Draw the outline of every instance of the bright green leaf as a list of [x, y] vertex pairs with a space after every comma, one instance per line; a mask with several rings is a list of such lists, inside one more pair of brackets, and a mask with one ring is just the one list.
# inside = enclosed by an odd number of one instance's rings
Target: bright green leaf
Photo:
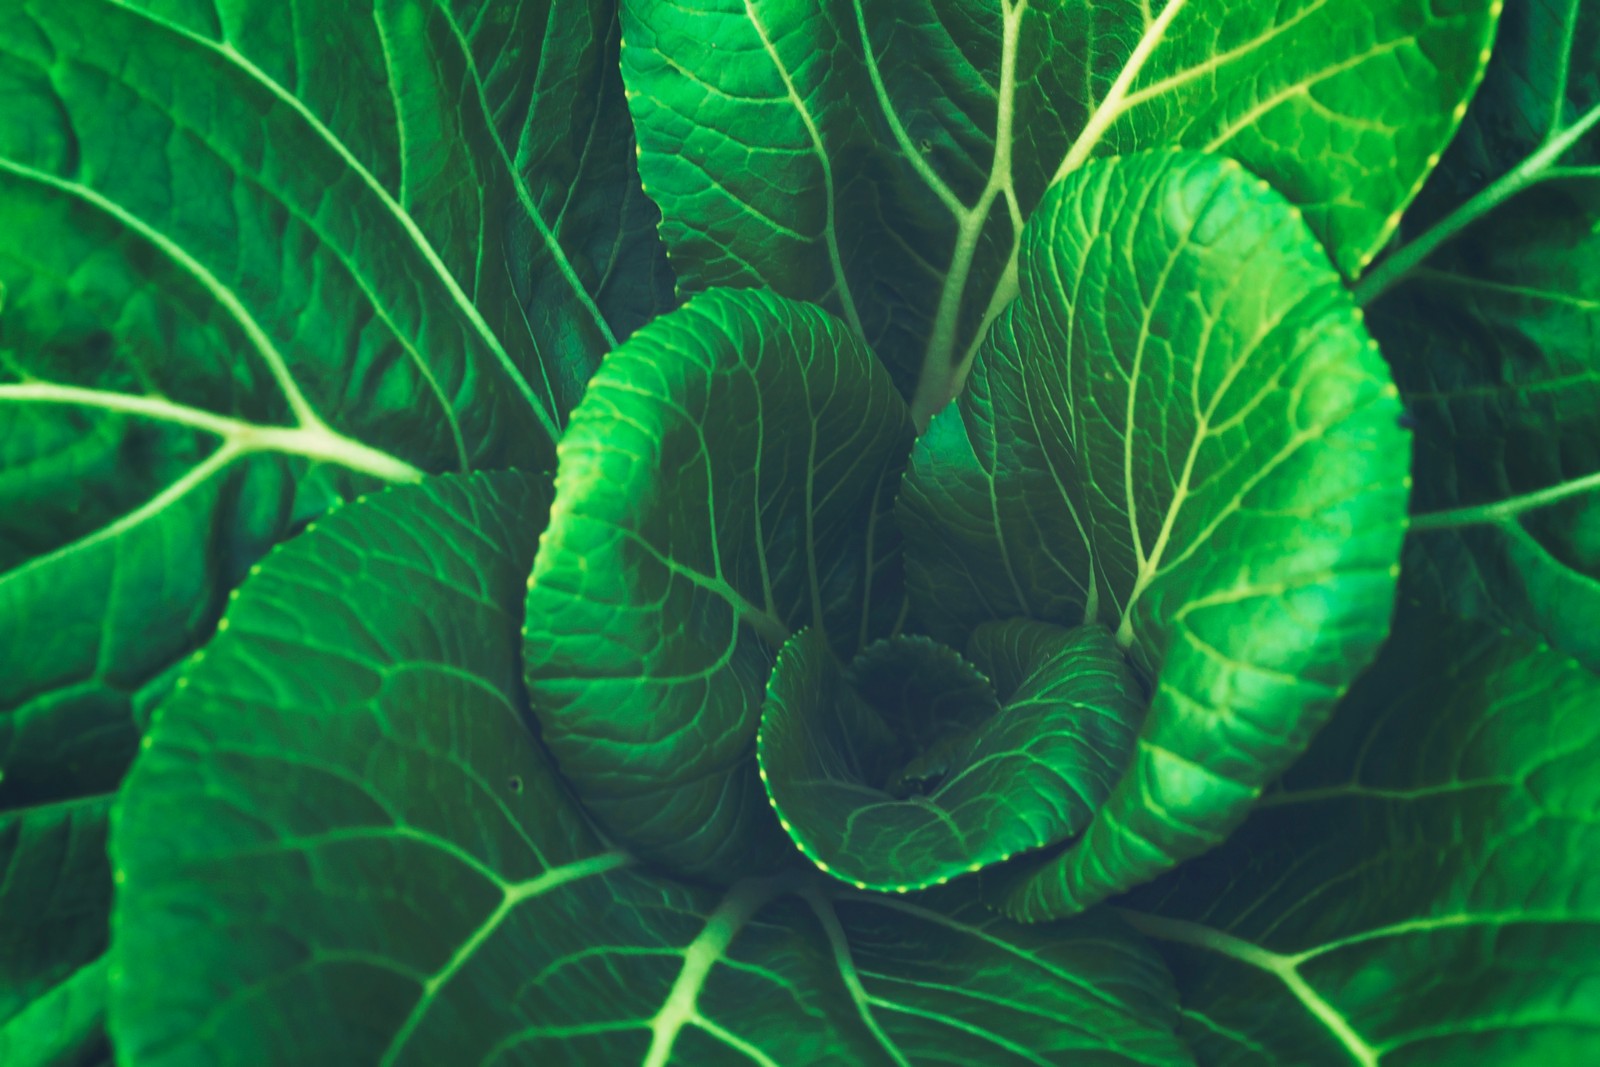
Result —
[[1018, 928], [962, 900], [834, 895], [807, 872], [715, 890], [656, 877], [591, 830], [528, 728], [518, 675], [521, 577], [531, 562], [547, 499], [537, 480], [504, 474], [432, 480], [344, 508], [272, 555], [230, 609], [224, 630], [159, 714], [120, 803], [112, 842], [121, 885], [111, 980], [113, 1032], [123, 1067], [475, 1063], [696, 1065], [832, 1063], [900, 1067], [913, 1063], [1176, 1065], [1191, 1062], [1172, 1034], [1176, 1011], [1169, 979], [1148, 947], [1104, 912], [1048, 928]]
[[1136, 895], [1131, 921], [1166, 945], [1184, 997], [1187, 1034], [1203, 1064], [1256, 1066], [1309, 1065], [1495, 1064], [1513, 1067], [1600, 1061], [1600, 797], [1594, 770], [1600, 758], [1600, 680], [1565, 656], [1427, 611], [1408, 611], [1378, 662], [1344, 701], [1328, 730], [1227, 844]]
[[1021, 266], [1021, 296], [997, 322], [977, 362], [970, 387], [918, 443], [900, 503], [914, 620], [951, 643], [985, 620], [1021, 616], [1067, 624], [1106, 622], [1154, 690], [1133, 761], [1082, 840], [1014, 889], [1004, 907], [1028, 919], [1074, 910], [1141, 881], [1219, 842], [1244, 815], [1257, 793], [1297, 755], [1386, 633], [1406, 504], [1408, 445], [1392, 383], [1345, 289], [1296, 209], [1230, 160], [1171, 151], [1091, 164], [1056, 187], [1029, 225]]
[[639, 133], [645, 188], [664, 209], [662, 233], [686, 287], [758, 286], [827, 306], [870, 342], [924, 421], [959, 389], [986, 325], [1014, 295], [1021, 229], [1052, 180], [1099, 156], [1175, 145], [1224, 152], [1268, 179], [1299, 206], [1342, 270], [1353, 275], [1383, 246], [1451, 135], [1487, 58], [1498, 0], [1300, 0], [1266, 5], [1204, 0], [1029, 3], [1024, 0], [856, 0], [851, 4], [731, 0], [685, 5], [667, 0], [625, 0], [622, 64]]
[[[766, 791], [787, 832], [819, 868], [860, 888], [902, 892], [935, 885], [1077, 834], [1105, 800], [1132, 750], [1143, 698], [1122, 655], [1103, 626], [1070, 631], [1043, 623], [1020, 621], [980, 626], [968, 651], [974, 662], [997, 679], [999, 694], [971, 667], [951, 685], [950, 650], [912, 637], [870, 647], [845, 670], [810, 631], [787, 643], [768, 686], [758, 750]], [[889, 695], [878, 661], [893, 652], [902, 685]], [[940, 690], [958, 695], [938, 705]]]
[[27, 1005], [24, 1010], [0, 1024], [0, 1061], [10, 1067], [112, 1067], [113, 1057], [105, 1029], [107, 963], [104, 956], [76, 971]]
[[669, 868], [709, 875], [758, 868], [791, 851], [766, 810], [753, 756], [761, 699], [774, 656], [793, 630], [813, 625], [846, 657], [893, 626], [902, 607], [898, 539], [888, 514], [911, 437], [910, 418], [882, 368], [838, 321], [815, 308], [757, 292], [714, 291], [653, 322], [606, 358], [561, 440], [557, 496], [528, 591], [527, 679], [544, 738], [587, 806], [613, 834]]

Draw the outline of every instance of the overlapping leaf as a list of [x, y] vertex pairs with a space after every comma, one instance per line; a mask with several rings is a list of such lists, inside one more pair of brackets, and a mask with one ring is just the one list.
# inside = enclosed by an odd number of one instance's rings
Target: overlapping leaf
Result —
[[1405, 515], [1408, 449], [1395, 389], [1345, 289], [1295, 208], [1230, 160], [1168, 151], [1091, 164], [1056, 186], [1028, 227], [1018, 299], [997, 322], [979, 357], [969, 389], [918, 442], [900, 504], [914, 619], [946, 642], [959, 641], [983, 620], [1022, 616], [1065, 624], [1103, 620], [1154, 689], [1133, 761], [1081, 841], [1011, 890], [1006, 910], [1032, 918], [1074, 910], [1141, 881], [1223, 839], [1266, 785], [1296, 756], [1386, 633]]
[[1482, 71], [1498, 5], [1494, 0], [1304, 0], [1266, 5], [1209, 0], [1030, 3], [1023, 0], [857, 0], [852, 4], [727, 0], [685, 6], [665, 0], [626, 0], [622, 63], [640, 139], [645, 186], [664, 211], [663, 235], [686, 286], [761, 286], [826, 305], [870, 342], [924, 421], [958, 389], [987, 324], [1013, 296], [1020, 232], [1051, 181], [1097, 156], [1174, 145], [1224, 152], [1242, 161], [1300, 205], [1341, 269], [1353, 275], [1382, 247], [1448, 140]]
[[1169, 978], [1139, 939], [1105, 913], [1049, 928], [1017, 928], [964, 901], [833, 896], [808, 873], [794, 880], [749, 879], [720, 892], [656, 877], [592, 831], [529, 730], [519, 684], [518, 605], [548, 499], [536, 479], [482, 474], [398, 489], [341, 510], [268, 559], [227, 614], [226, 627], [161, 712], [123, 795], [113, 841], [121, 888], [112, 981], [113, 1033], [124, 1065], [603, 1063], [685, 1064], [786, 1063], [1184, 1064]]
[[1163, 942], [1183, 992], [1187, 1035], [1203, 1063], [1220, 1065], [1482, 1063], [1511, 1065], [1590, 1062], [1600, 1056], [1600, 864], [1600, 800], [1594, 772], [1600, 757], [1600, 680], [1562, 654], [1427, 610], [1402, 612], [1395, 638], [1296, 768], [1225, 845], [1135, 896], [1133, 922]]
[[[380, 4], [367, 21], [319, 4], [286, 18], [283, 5], [242, 1], [211, 7], [9, 0], [0, 5], [0, 188], [0, 406], [5, 474], [0, 483], [0, 750], [13, 803], [49, 776], [54, 790], [102, 789], [126, 758], [130, 704], [213, 625], [224, 594], [282, 531], [351, 491], [347, 477], [412, 480], [420, 469], [550, 463], [549, 434], [571, 397], [545, 382], [584, 378], [610, 340], [577, 273], [601, 274], [611, 259], [575, 268], [552, 235], [554, 225], [578, 244], [621, 244], [607, 180], [604, 212], [561, 182], [586, 186], [595, 168], [625, 169], [631, 153], [616, 103], [589, 91], [618, 77], [606, 62], [616, 45], [614, 9], [566, 5], [549, 27], [536, 4]], [[527, 85], [519, 66], [549, 45], [568, 76]], [[535, 113], [569, 119], [559, 130], [541, 120], [539, 145], [505, 140]], [[539, 321], [530, 325], [512, 285], [511, 271], [539, 289]], [[510, 168], [519, 163], [543, 183], [527, 193]], [[101, 750], [67, 753], [90, 736], [106, 742]], [[563, 170], [550, 161], [565, 151], [584, 164]]]
[[1600, 669], [1600, 411], [1600, 139], [1600, 82], [1600, 15], [1593, 5], [1525, 3], [1508, 6], [1502, 39], [1484, 91], [1407, 228], [1408, 242], [1357, 289], [1372, 305], [1372, 321], [1418, 428], [1417, 510], [1425, 513], [1408, 547], [1407, 563], [1458, 611], [1538, 636]]
[[756, 867], [791, 852], [764, 804], [752, 757], [762, 695], [777, 650], [795, 629], [813, 625], [842, 656], [890, 630], [903, 604], [890, 501], [912, 439], [907, 411], [882, 368], [841, 323], [814, 307], [757, 292], [712, 291], [647, 326], [605, 359], [562, 440], [554, 516], [529, 583], [527, 678], [546, 738], [563, 772], [608, 830], [671, 869], [708, 874]]
[[977, 669], [935, 643], [909, 638], [870, 647], [845, 670], [809, 631], [788, 642], [768, 685], [758, 749], [764, 786], [785, 829], [820, 869], [864, 889], [902, 892], [931, 886], [1076, 835], [1106, 799], [1132, 751], [1143, 698], [1121, 652], [1103, 626], [1072, 630], [1020, 620], [979, 627], [967, 651]]
[[[340, 499], [384, 481], [413, 481], [425, 470], [553, 463], [552, 431], [610, 339], [605, 318], [634, 321], [661, 286], [636, 284], [662, 264], [637, 210], [616, 210], [633, 174], [631, 140], [620, 95], [615, 5], [445, 2], [338, 5], [231, 0], [214, 4], [0, 0], [0, 772], [0, 807], [30, 827], [60, 806], [109, 792], [120, 780], [151, 707], [169, 691], [175, 665], [211, 633], [228, 592], [272, 543]], [[90, 891], [99, 869], [62, 897], [100, 902], [75, 914], [81, 931], [49, 920], [52, 976], [84, 963], [83, 944], [103, 944], [109, 885]], [[5, 855], [14, 888], [58, 877], [46, 848]], [[45, 913], [41, 899], [13, 898], [0, 922], [27, 924]], [[44, 965], [39, 952], [18, 948], [17, 968]], [[528, 77], [529, 61], [549, 52], [543, 80]]]

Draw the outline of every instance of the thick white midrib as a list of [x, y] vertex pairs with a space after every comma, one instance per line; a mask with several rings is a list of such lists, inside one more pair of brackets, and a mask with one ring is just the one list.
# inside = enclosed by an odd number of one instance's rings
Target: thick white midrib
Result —
[[723, 959], [733, 941], [757, 911], [782, 890], [775, 881], [751, 879], [735, 884], [708, 918], [700, 933], [684, 950], [682, 967], [662, 1006], [650, 1021], [651, 1042], [641, 1067], [667, 1067], [675, 1041], [685, 1026], [695, 1024], [699, 1019], [698, 998], [716, 964]]
[[[1116, 79], [1064, 156], [1051, 180], [1052, 184], [1085, 163], [1118, 118], [1133, 105], [1131, 88], [1151, 56], [1163, 41], [1170, 26], [1188, 0], [1168, 0], [1160, 15], [1149, 25]], [[948, 385], [950, 396], [957, 395], [962, 389], [978, 352], [994, 321], [1019, 293], [1018, 261], [1021, 247], [1021, 227], [1014, 226], [1010, 254], [973, 337], [956, 366]], [[992, 197], [979, 214], [978, 227]], [[964, 272], [960, 281], [963, 289], [966, 281]], [[918, 401], [923, 400], [919, 381]], [[924, 408], [914, 406], [914, 411], [920, 414]], [[930, 360], [933, 347], [930, 342]]]
[[1186, 5], [1187, 0], [1168, 0], [1161, 13], [1144, 33], [1111, 87], [1063, 158], [1052, 179], [1057, 181], [1086, 162], [1114, 123], [1128, 107], [1132, 86], [1142, 72], [1145, 65], [1164, 39], [1169, 26]]
[[632, 865], [636, 860], [626, 852], [613, 851], [602, 853], [546, 870], [543, 874], [527, 881], [502, 885], [503, 899], [440, 969], [425, 982], [418, 1000], [391, 1040], [380, 1062], [381, 1067], [392, 1067], [439, 993], [470, 960], [517, 906], [576, 881], [601, 875]]
[[813, 154], [818, 161], [823, 177], [825, 206], [824, 241], [845, 319], [857, 337], [866, 337], [844, 269], [836, 231], [836, 192], [831, 163], [819, 130], [809, 109], [777, 51], [766, 28], [759, 17], [752, 0], [745, 0], [746, 15], [782, 82], [791, 105], [799, 116], [812, 143]]
[[[1016, 64], [1022, 18], [1029, 0], [1019, 0], [1013, 5], [1002, 7], [1002, 47], [994, 154], [985, 187], [972, 207], [956, 210], [958, 228], [949, 271], [945, 276], [912, 402], [912, 416], [919, 433], [959, 389], [965, 378], [968, 362], [964, 357], [960, 365], [954, 362], [961, 305], [982, 232], [995, 197], [1006, 191], [1013, 221], [1011, 264], [1015, 260], [1021, 237], [1020, 214], [1013, 188], [1011, 149], [1015, 114]], [[986, 321], [978, 337], [987, 330]]]
[[1287, 957], [1211, 927], [1187, 921], [1118, 908], [1112, 908], [1131, 925], [1148, 936], [1204, 949], [1231, 958], [1277, 977], [1317, 1020], [1322, 1023], [1361, 1067], [1379, 1067], [1379, 1051], [1358, 1034], [1342, 1014], [1323, 998], [1298, 972], [1299, 957]]
[[288, 370], [287, 362], [275, 344], [234, 292], [183, 248], [120, 205], [88, 187], [0, 157], [0, 172], [10, 173], [26, 181], [41, 185], [91, 205], [158, 249], [197, 281], [222, 307], [238, 326], [261, 357], [270, 375], [283, 393], [296, 422], [305, 427], [322, 424], [320, 418], [311, 407]]
[[146, 12], [130, 8], [133, 13], [234, 65], [299, 117], [316, 136], [333, 151], [402, 228], [442, 284], [459, 311], [505, 371], [534, 411], [536, 417], [553, 441], [560, 436], [552, 414], [546, 411], [504, 347], [416, 223], [375, 177], [304, 103], [226, 42], [215, 42]]
[[230, 458], [253, 453], [281, 453], [331, 463], [394, 483], [418, 482], [425, 476], [423, 471], [396, 457], [339, 433], [314, 418], [310, 424], [292, 427], [266, 426], [188, 407], [160, 397], [142, 396], [48, 383], [0, 384], [0, 402], [49, 404], [84, 407], [188, 427], [219, 437]]
[[1177, 89], [1202, 76], [1219, 70], [1236, 60], [1258, 51], [1324, 9], [1329, 0], [1320, 0], [1303, 8], [1287, 19], [1272, 26], [1265, 32], [1234, 48], [1215, 54], [1208, 59], [1176, 72], [1129, 93], [1124, 100], [1123, 111], [1129, 110], [1149, 100]]

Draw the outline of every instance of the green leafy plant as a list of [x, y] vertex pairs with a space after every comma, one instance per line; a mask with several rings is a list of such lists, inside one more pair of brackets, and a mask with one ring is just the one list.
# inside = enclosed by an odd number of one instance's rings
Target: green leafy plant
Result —
[[1294, 0], [1290, 3], [886, 0], [377, 0], [361, 3], [0, 0], [0, 1064], [40, 1067], [248, 1064], [1578, 1064], [1600, 1059], [1600, 644], [1600, 8], [1574, 0]]

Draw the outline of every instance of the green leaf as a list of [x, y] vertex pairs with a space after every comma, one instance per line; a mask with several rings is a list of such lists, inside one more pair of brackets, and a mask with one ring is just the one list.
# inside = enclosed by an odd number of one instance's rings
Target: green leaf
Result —
[[102, 957], [85, 966], [32, 1002], [21, 1012], [0, 1024], [0, 1061], [11, 1067], [108, 1067], [114, 1061], [105, 1030], [106, 987], [106, 960]]
[[762, 693], [777, 650], [795, 629], [813, 625], [845, 657], [893, 626], [903, 605], [896, 534], [888, 512], [912, 434], [906, 408], [872, 355], [834, 319], [816, 308], [757, 292], [713, 291], [648, 325], [606, 358], [562, 438], [554, 516], [537, 558], [528, 593], [527, 680], [546, 743], [590, 810], [614, 834], [652, 861], [700, 875], [758, 868], [791, 851], [763, 804], [753, 753]]
[[120, 887], [111, 980], [113, 1034], [124, 1067], [473, 1063], [656, 1064], [816, 1063], [1181, 1064], [1190, 1060], [1173, 1036], [1174, 994], [1158, 959], [1115, 918], [1102, 913], [1050, 928], [1017, 928], [967, 901], [832, 896], [807, 873], [788, 880], [752, 879], [719, 891], [653, 876], [591, 829], [528, 728], [519, 680], [518, 603], [548, 498], [537, 480], [502, 474], [431, 480], [346, 507], [271, 555], [228, 612], [226, 627], [159, 714], [119, 804], [112, 843]]
[[1004, 907], [1028, 919], [1074, 910], [1149, 878], [1222, 840], [1261, 791], [1298, 754], [1386, 633], [1405, 515], [1408, 448], [1392, 383], [1345, 290], [1295, 208], [1230, 160], [1172, 151], [1090, 164], [1055, 187], [1029, 225], [1021, 268], [1021, 295], [996, 324], [977, 362], [970, 388], [917, 443], [900, 504], [914, 619], [940, 640], [956, 642], [983, 620], [1023, 616], [1064, 625], [1104, 621], [1154, 690], [1134, 760], [1081, 840], [1014, 890]]
[[663, 210], [662, 234], [685, 287], [757, 286], [822, 304], [839, 315], [887, 362], [921, 424], [957, 392], [989, 322], [1014, 295], [1020, 233], [1051, 182], [1098, 156], [1176, 145], [1229, 153], [1298, 203], [1344, 273], [1354, 274], [1381, 249], [1454, 131], [1486, 62], [1499, 0], [1308, 0], [1243, 6], [1223, 0], [1028, 3], [1009, 0], [856, 0], [850, 5], [732, 0], [686, 6], [666, 0], [626, 0], [622, 65], [639, 137], [644, 185]]
[[[787, 643], [769, 683], [758, 746], [763, 781], [774, 809], [795, 842], [820, 869], [860, 888], [903, 892], [935, 885], [1080, 833], [1108, 794], [1132, 751], [1143, 700], [1124, 658], [1103, 626], [1070, 631], [1046, 624], [1018, 621], [981, 626], [967, 651], [977, 665], [994, 676], [1005, 706], [972, 666], [951, 684], [951, 650], [913, 637], [871, 647], [844, 670], [811, 631]], [[885, 700], [883, 658], [890, 658], [902, 684]]]
[[1520, 3], [1508, 7], [1496, 60], [1463, 130], [1407, 225], [1407, 241], [1357, 291], [1373, 304], [1371, 319], [1417, 427], [1417, 530], [1407, 549], [1407, 567], [1457, 612], [1542, 639], [1600, 670], [1600, 391], [1600, 135], [1593, 130], [1600, 117], [1600, 16], [1592, 5]]
[[1222, 1065], [1579, 1064], [1600, 1059], [1600, 967], [1600, 795], [1594, 786], [1600, 757], [1600, 680], [1564, 655], [1429, 611], [1403, 611], [1392, 641], [1303, 759], [1226, 845], [1136, 895], [1134, 923], [1164, 941], [1184, 997], [1187, 1033], [1203, 1063]]
[[[627, 323], [643, 311], [641, 288], [657, 293], [662, 249], [641, 243], [640, 193], [627, 200], [633, 153], [620, 94], [615, 4], [505, 4], [379, 1], [355, 19], [347, 5], [217, 4], [0, 1], [0, 447], [0, 808], [108, 791], [122, 775], [145, 710], [166, 691], [173, 667], [212, 631], [227, 593], [273, 542], [336, 502], [386, 481], [414, 481], [426, 469], [552, 465], [554, 428], [610, 340], [602, 310]], [[548, 53], [544, 81], [524, 70]]]
[[110, 797], [97, 796], [0, 812], [0, 1062], [11, 1064], [48, 1063], [100, 1042], [104, 999], [103, 978], [85, 977], [85, 968], [94, 971], [107, 943], [112, 884], [105, 848]]
[[[534, 335], [564, 358], [552, 361], [561, 412], [571, 411], [604, 351], [658, 314], [674, 307], [672, 272], [656, 231], [660, 211], [643, 193], [637, 170], [636, 146], [618, 65], [621, 30], [617, 0], [591, 0], [587, 3], [456, 3], [451, 6], [481, 74], [485, 102], [533, 209], [513, 214], [505, 239], [506, 267]], [[590, 294], [610, 333], [596, 338], [591, 316], [572, 313], [572, 277]], [[552, 236], [570, 264], [570, 272], [553, 263]]]

